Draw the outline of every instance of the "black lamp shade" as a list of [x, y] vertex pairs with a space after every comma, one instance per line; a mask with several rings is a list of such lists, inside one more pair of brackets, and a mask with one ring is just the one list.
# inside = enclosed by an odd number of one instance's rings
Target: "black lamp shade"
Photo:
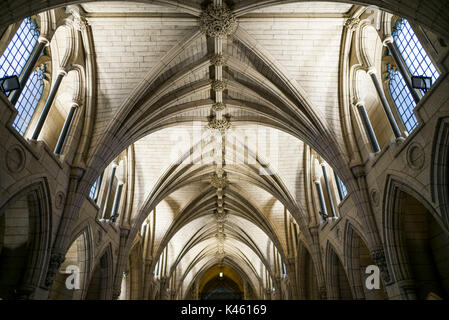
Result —
[[421, 76], [412, 76], [411, 81], [412, 79], [412, 87], [416, 89], [426, 90], [430, 89], [430, 88], [432, 84], [432, 79], [431, 77]]
[[14, 76], [10, 76], [0, 79], [0, 90], [5, 93], [10, 91], [15, 90], [20, 88], [20, 84], [17, 76], [15, 74]]

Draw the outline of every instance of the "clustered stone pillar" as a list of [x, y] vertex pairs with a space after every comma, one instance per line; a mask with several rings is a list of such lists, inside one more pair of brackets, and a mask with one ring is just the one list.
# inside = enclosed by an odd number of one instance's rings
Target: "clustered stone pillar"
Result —
[[409, 75], [408, 69], [406, 65], [396, 47], [393, 40], [394, 40], [392, 36], [390, 35], [384, 39], [383, 44], [383, 45], [387, 47], [391, 53], [404, 79], [406, 84], [410, 91], [412, 96], [416, 103], [420, 102], [420, 98], [418, 94], [414, 88], [413, 89], [411, 78]]
[[67, 139], [68, 133], [72, 125], [73, 119], [76, 112], [79, 106], [77, 102], [73, 102], [70, 110], [59, 137], [58, 140], [54, 153], [58, 155], [62, 153], [64, 147]]
[[361, 117], [365, 132], [369, 139], [372, 150], [375, 153], [380, 152], [380, 148], [376, 137], [370, 121], [365, 107], [363, 102], [359, 100], [356, 104], [360, 117]]
[[54, 100], [56, 96], [56, 94], [62, 81], [64, 77], [68, 73], [64, 70], [60, 69], [56, 80], [51, 90], [48, 98], [44, 107], [41, 115], [32, 137], [33, 140], [37, 140], [45, 122]]
[[49, 44], [49, 40], [46, 38], [42, 36], [41, 35], [38, 39], [38, 43], [37, 47], [28, 64], [23, 75], [20, 80], [20, 88], [16, 90], [13, 94], [11, 99], [11, 103], [14, 105], [16, 104], [29, 78], [35, 67], [35, 65], [38, 59], [41, 55], [45, 47]]
[[383, 107], [386, 114], [391, 127], [395, 136], [395, 138], [399, 138], [401, 137], [401, 133], [394, 117], [387, 99], [379, 81], [376, 74], [376, 70], [374, 67], [370, 67], [367, 72], [370, 76], [372, 80], [382, 104]]

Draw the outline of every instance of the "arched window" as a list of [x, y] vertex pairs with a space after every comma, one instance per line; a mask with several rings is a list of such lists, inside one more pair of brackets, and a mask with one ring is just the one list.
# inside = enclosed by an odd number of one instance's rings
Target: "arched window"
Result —
[[346, 197], [347, 193], [347, 191], [346, 187], [342, 181], [334, 171], [334, 174], [336, 182], [338, 192], [340, 199], [341, 200], [342, 200]]
[[389, 77], [389, 88], [391, 95], [393, 99], [403, 122], [408, 132], [412, 132], [416, 127], [418, 123], [413, 111], [416, 106], [416, 104], [409, 89], [406, 84], [404, 79], [402, 75], [398, 70], [394, 70], [388, 65]]
[[13, 123], [13, 127], [22, 135], [24, 135], [38, 104], [43, 93], [44, 85], [43, 79], [45, 69], [43, 70], [33, 72], [27, 82], [15, 106], [18, 111], [16, 118]]
[[91, 188], [90, 192], [89, 197], [96, 202], [98, 201], [99, 191], [102, 182], [104, 171], [95, 181]]
[[[439, 73], [429, 57], [409, 23], [406, 19], [401, 19], [396, 23], [392, 34], [397, 48], [409, 70], [411, 76], [422, 76], [431, 77], [433, 83], [438, 79]], [[412, 132], [416, 127], [418, 123], [413, 111], [416, 106], [416, 103], [401, 73], [388, 66], [389, 76], [389, 87], [391, 94], [400, 116], [408, 132]], [[421, 94], [424, 95], [425, 91], [421, 90]]]
[[[429, 57], [409, 23], [406, 19], [402, 19], [396, 23], [393, 33], [393, 37], [396, 45], [410, 71], [411, 75], [416, 76], [424, 76], [431, 77], [433, 84], [439, 77], [439, 73]], [[426, 92], [422, 92], [423, 96]]]
[[[20, 77], [35, 47], [38, 42], [39, 34], [36, 23], [27, 17], [21, 24], [5, 50], [0, 58], [0, 77], [16, 75]], [[43, 80], [43, 74], [45, 70], [39, 70], [32, 73], [25, 86], [15, 106], [18, 112], [17, 116], [12, 126], [23, 136], [33, 115], [43, 92], [44, 85]]]
[[98, 182], [98, 178], [97, 181], [96, 179], [90, 190], [89, 197], [92, 199], [94, 199], [96, 194], [97, 186]]

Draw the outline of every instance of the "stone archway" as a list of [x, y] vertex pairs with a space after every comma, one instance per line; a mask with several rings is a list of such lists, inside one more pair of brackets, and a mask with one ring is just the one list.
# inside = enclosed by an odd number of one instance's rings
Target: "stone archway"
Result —
[[0, 284], [0, 298], [7, 299], [22, 299], [37, 298], [35, 294], [38, 287], [45, 284], [40, 283], [45, 271], [46, 259], [48, 259], [48, 246], [50, 227], [50, 209], [47, 187], [45, 181], [39, 181], [25, 188], [9, 200], [0, 210]]
[[449, 278], [447, 274], [449, 267], [447, 248], [449, 244], [449, 234], [435, 217], [429, 205], [425, 204], [417, 198], [414, 192], [398, 184], [393, 189], [388, 203], [385, 220], [385, 235], [387, 247], [387, 253], [394, 276], [399, 289], [399, 294], [402, 299], [428, 299], [433, 296], [445, 299], [449, 298]]

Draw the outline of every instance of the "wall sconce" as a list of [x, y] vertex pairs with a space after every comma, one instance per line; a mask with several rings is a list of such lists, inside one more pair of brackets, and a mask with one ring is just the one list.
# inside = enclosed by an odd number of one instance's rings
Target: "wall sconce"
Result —
[[5, 93], [15, 90], [20, 89], [20, 84], [17, 76], [15, 75], [11, 76], [8, 76], [0, 79], [0, 89], [3, 93], [7, 94]]
[[432, 79], [431, 77], [423, 76], [412, 76], [411, 79], [413, 88], [422, 90], [425, 92], [427, 92], [430, 88], [432, 84]]

